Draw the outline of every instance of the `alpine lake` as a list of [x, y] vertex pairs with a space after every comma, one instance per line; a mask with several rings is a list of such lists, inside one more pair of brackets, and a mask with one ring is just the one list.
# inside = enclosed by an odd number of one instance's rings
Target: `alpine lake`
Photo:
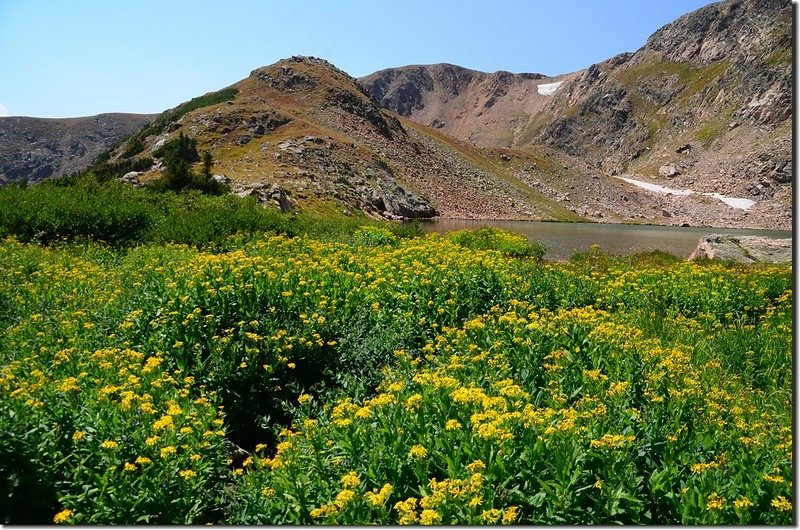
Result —
[[792, 238], [792, 231], [741, 229], [702, 227], [688, 227], [622, 224], [575, 223], [521, 221], [440, 219], [420, 222], [421, 229], [427, 232], [437, 232], [443, 234], [450, 231], [468, 229], [478, 229], [485, 226], [491, 226], [523, 234], [530, 240], [544, 244], [547, 248], [545, 259], [558, 261], [569, 260], [573, 254], [588, 251], [592, 245], [599, 245], [602, 251], [618, 255], [628, 255], [646, 251], [658, 250], [670, 253], [682, 258], [687, 258], [697, 246], [701, 237], [713, 234], [725, 234], [735, 236], [762, 236], [774, 238]]

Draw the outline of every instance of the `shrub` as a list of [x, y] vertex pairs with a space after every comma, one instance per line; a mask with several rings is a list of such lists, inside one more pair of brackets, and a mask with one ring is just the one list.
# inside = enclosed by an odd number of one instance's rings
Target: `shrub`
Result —
[[355, 232], [353, 238], [356, 245], [369, 247], [382, 246], [395, 246], [398, 242], [398, 238], [387, 229], [382, 227], [368, 226], [361, 226]]
[[546, 247], [539, 242], [531, 242], [523, 235], [510, 232], [497, 228], [488, 226], [477, 230], [466, 230], [450, 232], [446, 237], [450, 240], [464, 247], [476, 250], [496, 250], [506, 255], [514, 257], [531, 257], [540, 260], [546, 252]]

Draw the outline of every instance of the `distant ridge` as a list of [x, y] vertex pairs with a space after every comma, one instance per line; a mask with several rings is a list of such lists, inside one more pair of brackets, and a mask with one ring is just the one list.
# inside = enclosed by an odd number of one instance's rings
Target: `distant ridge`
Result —
[[94, 116], [71, 118], [0, 117], [0, 185], [21, 180], [34, 183], [53, 177], [85, 169], [95, 157], [112, 147], [118, 141], [138, 131], [157, 115], [147, 114], [106, 113]]

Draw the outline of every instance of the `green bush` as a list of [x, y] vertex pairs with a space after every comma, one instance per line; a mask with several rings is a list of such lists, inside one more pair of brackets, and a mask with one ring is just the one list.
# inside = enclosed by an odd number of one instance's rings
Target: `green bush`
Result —
[[446, 237], [453, 242], [467, 248], [475, 250], [496, 250], [506, 255], [514, 257], [531, 257], [540, 260], [546, 252], [546, 247], [539, 242], [530, 242], [525, 236], [493, 227], [488, 226], [477, 230], [465, 230], [450, 232]]
[[385, 228], [372, 226], [362, 226], [355, 231], [354, 238], [355, 245], [370, 247], [381, 246], [394, 246], [398, 243], [398, 239], [392, 232]]

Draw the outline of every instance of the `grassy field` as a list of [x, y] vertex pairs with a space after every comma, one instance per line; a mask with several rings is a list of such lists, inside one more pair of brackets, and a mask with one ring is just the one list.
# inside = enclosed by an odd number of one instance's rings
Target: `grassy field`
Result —
[[10, 235], [0, 242], [0, 446], [0, 523], [89, 524], [452, 524], [792, 524], [792, 267], [685, 262], [659, 253], [618, 259], [591, 251], [565, 263], [541, 262], [540, 249], [515, 235], [497, 231], [421, 236], [371, 225], [326, 232], [312, 223], [275, 225], [270, 233], [229, 234], [234, 228], [214, 232], [213, 245], [171, 242], [156, 220], [170, 213], [151, 205], [148, 233], [110, 245], [75, 236]]

